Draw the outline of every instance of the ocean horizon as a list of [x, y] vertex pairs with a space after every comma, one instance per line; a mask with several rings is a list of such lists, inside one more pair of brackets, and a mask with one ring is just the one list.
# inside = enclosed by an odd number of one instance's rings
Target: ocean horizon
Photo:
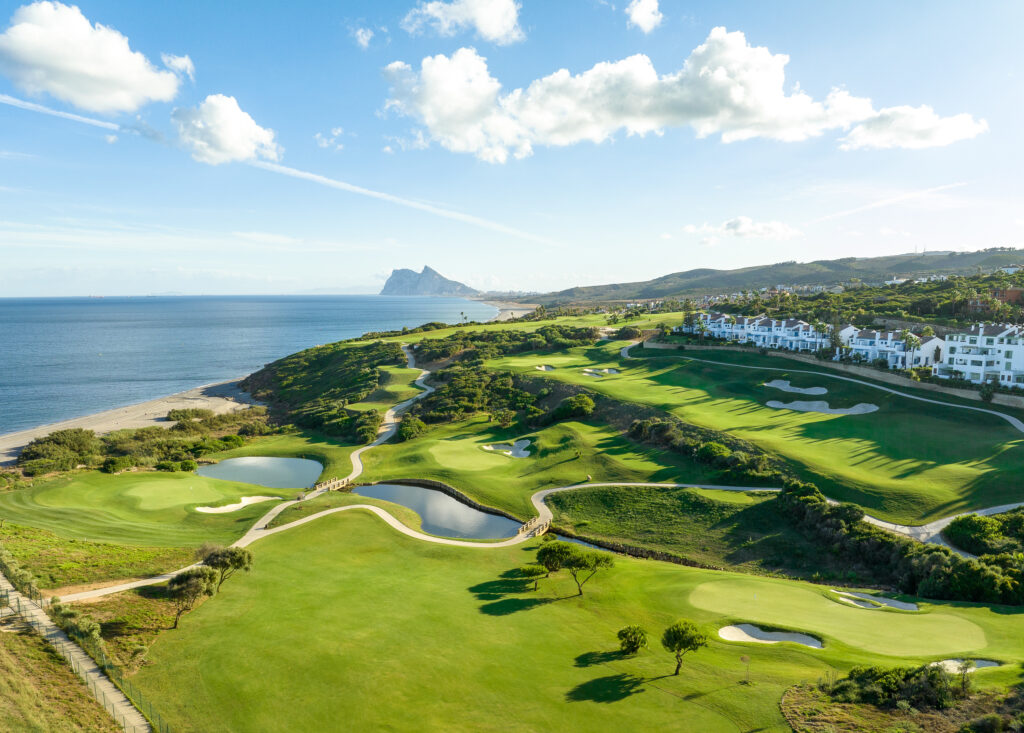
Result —
[[498, 309], [482, 302], [459, 298], [363, 295], [284, 295], [276, 296], [123, 296], [95, 297], [0, 298], [0, 434], [15, 432], [140, 402], [247, 375], [270, 362], [305, 348], [359, 336], [366, 332], [411, 328], [432, 321], [455, 322], [493, 319]]

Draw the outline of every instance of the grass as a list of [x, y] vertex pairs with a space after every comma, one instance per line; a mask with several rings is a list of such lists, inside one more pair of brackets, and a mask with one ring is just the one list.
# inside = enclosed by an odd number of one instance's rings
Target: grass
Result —
[[[669, 412], [697, 425], [729, 432], [785, 459], [832, 498], [856, 502], [878, 517], [906, 523], [920, 523], [963, 511], [1022, 499], [1016, 476], [1024, 469], [1024, 435], [994, 416], [911, 400], [852, 383], [811, 375], [742, 369], [726, 364], [700, 363], [676, 356], [625, 361], [617, 353], [624, 342], [611, 342], [603, 346], [573, 349], [556, 354], [530, 354], [498, 359], [491, 366], [581, 384], [614, 398], [643, 403]], [[827, 386], [829, 393], [821, 397], [837, 408], [866, 402], [878, 405], [880, 410], [866, 415], [839, 416], [774, 409], [764, 405], [769, 399], [788, 401], [805, 398], [762, 386], [765, 380], [787, 377], [796, 387]], [[785, 367], [785, 361], [743, 353], [721, 353], [688, 349], [684, 355], [746, 364]], [[616, 367], [623, 373], [597, 379], [583, 375], [584, 367]], [[537, 372], [534, 367], [542, 361], [557, 368], [552, 372]], [[929, 398], [948, 399], [943, 395], [926, 393]]]
[[32, 631], [14, 631], [10, 627], [0, 630], [0, 730], [24, 733], [62, 733], [76, 731], [115, 732], [121, 730], [89, 693], [85, 685], [54, 650]]
[[[108, 656], [126, 672], [131, 673], [146, 663], [144, 653], [161, 632], [168, 630], [173, 624], [175, 609], [173, 603], [166, 598], [166, 585], [147, 587], [103, 597], [78, 606], [82, 613], [100, 624]], [[160, 705], [159, 700], [154, 701], [159, 711]], [[207, 601], [201, 599], [199, 605]]]
[[[585, 482], [589, 474], [596, 481], [648, 481], [714, 483], [717, 474], [687, 458], [627, 440], [613, 429], [579, 422], [565, 422], [526, 434], [503, 430], [482, 416], [465, 421], [434, 427], [423, 436], [407, 442], [385, 444], [363, 455], [366, 470], [361, 480], [376, 481], [399, 478], [438, 480], [452, 485], [483, 504], [503, 509], [525, 519], [535, 515], [528, 497], [542, 488]], [[514, 458], [482, 448], [486, 445], [509, 442], [524, 437], [532, 441], [530, 458]]]
[[230, 513], [206, 514], [193, 511], [195, 506], [235, 503], [244, 495], [260, 494], [292, 497], [296, 490], [279, 490], [202, 477], [192, 473], [139, 472], [110, 475], [94, 471], [77, 473], [34, 485], [29, 489], [0, 494], [0, 517], [13, 523], [45, 530], [64, 538], [149, 547], [194, 547], [207, 541], [227, 544], [241, 536], [271, 505], [267, 503], [251, 505]]
[[772, 494], [692, 489], [677, 489], [642, 487], [592, 487], [551, 495], [547, 501], [554, 514], [554, 524], [584, 536], [668, 552], [703, 564], [758, 573], [780, 572], [804, 578], [815, 576], [842, 577], [841, 570], [817, 544], [808, 541], [787, 522]]
[[357, 504], [367, 504], [384, 508], [393, 516], [407, 526], [418, 531], [422, 531], [420, 516], [413, 510], [398, 504], [369, 497], [365, 497], [346, 492], [331, 491], [287, 508], [275, 517], [268, 525], [272, 528], [281, 526], [328, 509]]
[[[835, 603], [821, 587], [793, 581], [728, 574], [618, 557], [615, 568], [591, 580], [582, 599], [564, 574], [542, 581], [540, 591], [530, 591], [508, 572], [533, 558], [536, 545], [476, 550], [423, 543], [398, 534], [371, 515], [356, 511], [326, 517], [255, 543], [253, 573], [233, 579], [218, 596], [183, 618], [180, 630], [162, 634], [150, 649], [150, 661], [133, 679], [148, 697], [161, 700], [161, 712], [175, 730], [320, 730], [344, 720], [353, 730], [540, 730], [677, 729], [683, 720], [687, 729], [705, 731], [788, 730], [777, 707], [783, 691], [795, 683], [863, 663], [892, 664], [967, 655], [1017, 662], [1024, 658], [1019, 616], [1010, 610], [954, 604], [923, 604], [921, 613], [870, 611]], [[742, 621], [795, 628], [824, 638], [825, 650], [788, 645], [728, 644], [716, 638], [721, 624]], [[656, 645], [659, 631], [680, 617], [692, 619], [711, 637], [709, 647], [686, 658], [683, 675], [671, 677], [672, 659]], [[653, 633], [651, 648], [630, 659], [616, 653], [615, 630], [637, 622]], [[1007, 679], [984, 669], [976, 674], [980, 684]], [[752, 685], [743, 685], [742, 655], [749, 655]]]
[[12, 553], [21, 565], [33, 573], [42, 588], [55, 589], [67, 586], [133, 577], [145, 577], [158, 574], [187, 565], [193, 560], [193, 551], [185, 548], [127, 546], [65, 538], [45, 530], [5, 523], [0, 529], [0, 544]]
[[321, 479], [347, 476], [352, 470], [350, 455], [358, 446], [346, 444], [312, 431], [298, 431], [252, 439], [242, 447], [204, 456], [205, 459], [220, 460], [230, 458], [252, 456], [305, 458], [318, 461], [324, 466]]
[[383, 382], [379, 388], [367, 396], [364, 400], [347, 405], [348, 410], [364, 411], [372, 409], [383, 412], [395, 405], [419, 394], [422, 390], [413, 383], [421, 374], [421, 369], [393, 366], [380, 367], [384, 377]]

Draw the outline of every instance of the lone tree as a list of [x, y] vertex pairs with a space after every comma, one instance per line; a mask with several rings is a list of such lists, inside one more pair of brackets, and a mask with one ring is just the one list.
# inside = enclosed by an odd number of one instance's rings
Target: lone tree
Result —
[[582, 586], [601, 569], [614, 567], [614, 561], [611, 555], [605, 553], [581, 550], [574, 550], [564, 565], [571, 575], [578, 586], [578, 595], [583, 595]]
[[548, 571], [543, 567], [539, 565], [527, 565], [519, 568], [519, 574], [528, 583], [532, 580], [534, 592], [538, 589], [538, 585], [539, 579], [548, 575]]
[[567, 562], [574, 551], [574, 547], [570, 543], [562, 541], [553, 541], [542, 544], [544, 545], [537, 551], [537, 561], [545, 570], [548, 574], [556, 572], [566, 566]]
[[689, 652], [694, 652], [707, 645], [707, 637], [697, 629], [694, 623], [681, 619], [664, 631], [661, 641], [665, 650], [675, 655], [676, 663], [674, 675], [679, 675], [684, 655]]
[[638, 625], [630, 625], [619, 630], [617, 636], [620, 642], [620, 648], [623, 653], [631, 655], [635, 654], [642, 648], [648, 647], [648, 639], [646, 631]]
[[168, 584], [168, 594], [174, 603], [176, 608], [175, 620], [172, 628], [177, 629], [180, 618], [183, 614], [191, 610], [201, 596], [212, 596], [215, 592], [217, 577], [217, 573], [212, 567], [200, 566], [185, 571], [171, 578]]
[[204, 559], [205, 564], [216, 571], [218, 575], [216, 588], [218, 592], [223, 582], [240, 570], [248, 571], [252, 568], [253, 554], [247, 549], [239, 547], [229, 547], [215, 550], [207, 555]]

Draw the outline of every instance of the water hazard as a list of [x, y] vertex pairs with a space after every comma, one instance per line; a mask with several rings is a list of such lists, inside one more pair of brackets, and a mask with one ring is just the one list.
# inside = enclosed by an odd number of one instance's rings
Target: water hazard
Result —
[[311, 487], [316, 482], [323, 470], [323, 466], [316, 461], [307, 459], [272, 457], [241, 457], [223, 460], [219, 463], [200, 466], [196, 472], [200, 475], [211, 478], [252, 484], [277, 489], [292, 488], [303, 489]]
[[417, 486], [390, 484], [378, 484], [369, 486], [359, 486], [352, 490], [354, 494], [393, 502], [407, 507], [420, 514], [423, 532], [438, 536], [468, 539], [500, 539], [515, 536], [520, 524], [507, 518], [487, 513], [469, 506], [438, 490]]

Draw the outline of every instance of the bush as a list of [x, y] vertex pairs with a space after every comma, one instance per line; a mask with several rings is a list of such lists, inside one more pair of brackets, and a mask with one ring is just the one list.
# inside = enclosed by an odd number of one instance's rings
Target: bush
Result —
[[854, 667], [846, 678], [831, 684], [821, 684], [822, 688], [836, 701], [867, 703], [882, 707], [903, 707], [944, 709], [952, 706], [955, 695], [950, 675], [940, 666], [924, 665], [919, 667]]
[[134, 456], [128, 455], [113, 456], [106, 459], [101, 468], [102, 472], [113, 474], [130, 469], [136, 465], [136, 460]]
[[179, 470], [180, 466], [179, 461], [164, 460], [157, 462], [155, 466], [156, 470], [170, 472], [175, 472]]
[[426, 429], [426, 424], [421, 420], [413, 416], [407, 416], [402, 419], [397, 430], [396, 439], [401, 442], [416, 438], [422, 434]]
[[638, 328], [631, 326], [624, 326], [617, 331], [616, 338], [622, 340], [633, 340], [641, 338], [642, 333]]
[[986, 382], [980, 386], [978, 390], [981, 400], [987, 403], [992, 402], [997, 388], [991, 383]]
[[702, 445], [697, 452], [697, 457], [702, 461], [709, 464], [720, 465], [725, 464], [728, 458], [732, 455], [732, 451], [726, 446], [716, 442], [707, 442]]
[[589, 396], [585, 394], [578, 394], [564, 399], [556, 409], [551, 414], [552, 421], [562, 420], [579, 417], [588, 417], [593, 413], [595, 406], [593, 399]]
[[179, 470], [189, 472], [197, 470], [198, 466], [197, 462], [191, 459], [187, 459], [180, 462], [179, 466]]
[[990, 713], [971, 720], [961, 730], [967, 733], [1000, 733], [1005, 730], [1010, 730], [1005, 725], [1002, 717], [996, 713]]

